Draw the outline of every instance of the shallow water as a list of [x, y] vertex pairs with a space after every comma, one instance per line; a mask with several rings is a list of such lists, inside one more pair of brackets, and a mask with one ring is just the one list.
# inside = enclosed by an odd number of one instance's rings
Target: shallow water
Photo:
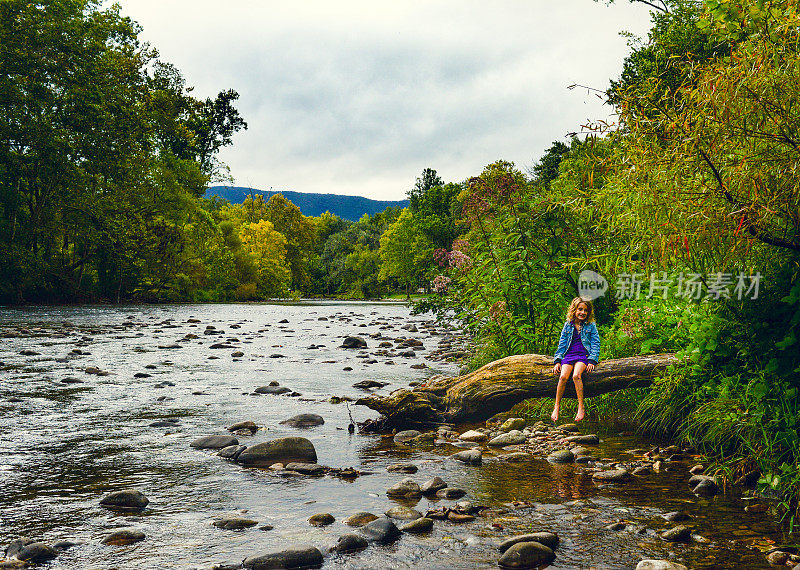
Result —
[[[494, 508], [494, 514], [460, 525], [439, 521], [427, 536], [404, 535], [394, 546], [373, 546], [358, 554], [326, 557], [325, 568], [496, 568], [500, 539], [522, 532], [550, 530], [562, 537], [553, 568], [633, 568], [641, 558], [671, 558], [695, 568], [768, 568], [763, 555], [751, 546], [788, 541], [768, 514], [746, 514], [737, 494], [699, 500], [686, 486], [688, 464], [623, 485], [596, 485], [580, 465], [555, 466], [541, 460], [525, 465], [500, 463], [487, 456], [482, 468], [468, 467], [444, 458], [457, 449], [449, 445], [410, 449], [377, 435], [348, 435], [348, 407], [328, 402], [331, 395], [356, 398], [364, 393], [351, 385], [366, 378], [390, 383], [381, 394], [436, 373], [455, 374], [456, 364], [424, 360], [445, 332], [439, 327], [424, 328], [425, 317], [410, 316], [408, 308], [399, 304], [327, 302], [277, 305], [211, 305], [0, 308], [0, 412], [0, 545], [22, 536], [53, 542], [67, 539], [80, 544], [62, 553], [50, 568], [201, 568], [299, 544], [311, 544], [325, 551], [341, 534], [354, 531], [341, 521], [356, 510], [381, 513], [395, 505], [384, 490], [406, 475], [386, 472], [387, 464], [410, 460], [420, 467], [413, 479], [422, 482], [436, 475], [467, 491], [469, 501]], [[333, 477], [283, 478], [267, 470], [249, 469], [188, 446], [201, 435], [226, 433], [225, 426], [248, 419], [263, 427], [253, 436], [238, 437], [246, 445], [289, 435], [301, 435], [313, 441], [321, 464], [371, 472], [351, 482]], [[346, 334], [363, 335], [374, 353], [377, 333], [392, 338], [418, 338], [426, 345], [416, 358], [369, 356], [379, 363], [366, 364], [358, 351], [337, 348]], [[118, 515], [98, 506], [100, 498], [110, 490], [137, 487], [151, 499], [147, 510], [137, 515]], [[712, 543], [667, 544], [656, 533], [672, 526], [661, 514], [685, 509], [696, 517], [686, 525]], [[639, 438], [603, 434], [598, 456], [630, 461], [628, 450], [653, 445]], [[225, 531], [210, 525], [219, 514], [243, 513], [274, 530]], [[136, 527], [148, 535], [144, 542], [122, 547], [101, 545], [101, 538], [119, 527]], [[301, 430], [277, 422], [304, 411], [324, 416], [325, 425]], [[253, 390], [274, 380], [303, 394], [299, 397], [252, 395]], [[310, 527], [307, 517], [323, 511], [333, 514], [337, 522], [325, 528]], [[359, 422], [376, 414], [365, 408], [350, 406], [354, 418]], [[150, 422], [179, 417], [176, 428], [149, 427]], [[452, 502], [423, 499], [414, 507], [423, 512], [428, 507]], [[630, 525], [618, 533], [602, 528], [621, 519]], [[214, 350], [209, 345], [228, 340], [237, 348]], [[400, 328], [410, 321], [420, 329], [414, 334]], [[87, 367], [98, 367], [109, 375], [86, 374]], [[225, 334], [203, 335], [208, 324]], [[420, 361], [431, 366], [424, 371], [409, 368]], [[240, 359], [230, 356], [236, 349], [245, 353]], [[585, 426], [584, 432], [597, 431], [601, 426]], [[184, 340], [188, 332], [200, 338]], [[27, 349], [41, 354], [20, 355]]]

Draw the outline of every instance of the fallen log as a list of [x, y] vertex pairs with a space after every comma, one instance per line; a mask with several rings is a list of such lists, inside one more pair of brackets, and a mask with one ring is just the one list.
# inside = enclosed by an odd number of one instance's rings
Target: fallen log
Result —
[[[553, 358], [546, 355], [528, 354], [511, 356], [492, 362], [473, 372], [463, 376], [442, 379], [413, 389], [399, 389], [387, 396], [372, 395], [358, 399], [355, 405], [363, 405], [381, 413], [392, 426], [404, 426], [412, 424], [477, 422], [485, 420], [500, 412], [509, 410], [517, 403], [535, 397], [554, 397], [557, 378], [553, 373]], [[674, 354], [655, 354], [603, 361], [592, 373], [583, 373], [584, 395], [590, 397], [626, 388], [646, 387], [669, 366], [679, 362]], [[571, 398], [577, 397], [571, 379], [567, 384], [564, 396]]]

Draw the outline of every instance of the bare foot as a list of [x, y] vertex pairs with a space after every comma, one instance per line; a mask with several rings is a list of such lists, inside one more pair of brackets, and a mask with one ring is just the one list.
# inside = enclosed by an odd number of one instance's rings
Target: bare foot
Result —
[[583, 410], [579, 410], [576, 415], [575, 417], [575, 421], [578, 422], [582, 421], [584, 419], [585, 415], [585, 411]]
[[551, 415], [551, 419], [554, 423], [557, 422], [557, 421], [559, 417], [559, 409], [557, 408], [555, 408]]

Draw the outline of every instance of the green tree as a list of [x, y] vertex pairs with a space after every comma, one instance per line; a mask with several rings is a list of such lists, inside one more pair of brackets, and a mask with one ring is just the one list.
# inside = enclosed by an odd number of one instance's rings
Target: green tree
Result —
[[384, 281], [393, 279], [402, 286], [409, 299], [411, 291], [417, 287], [432, 265], [433, 245], [417, 227], [409, 209], [404, 209], [398, 220], [387, 229], [380, 238], [380, 247], [379, 252], [381, 260], [379, 278]]

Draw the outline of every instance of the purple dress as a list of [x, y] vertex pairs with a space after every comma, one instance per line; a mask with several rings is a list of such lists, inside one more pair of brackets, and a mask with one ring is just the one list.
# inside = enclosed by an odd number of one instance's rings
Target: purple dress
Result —
[[562, 365], [573, 365], [578, 362], [583, 362], [584, 364], [588, 364], [588, 352], [582, 343], [580, 338], [580, 334], [575, 326], [573, 324], [573, 333], [571, 343], [567, 351], [562, 360]]

